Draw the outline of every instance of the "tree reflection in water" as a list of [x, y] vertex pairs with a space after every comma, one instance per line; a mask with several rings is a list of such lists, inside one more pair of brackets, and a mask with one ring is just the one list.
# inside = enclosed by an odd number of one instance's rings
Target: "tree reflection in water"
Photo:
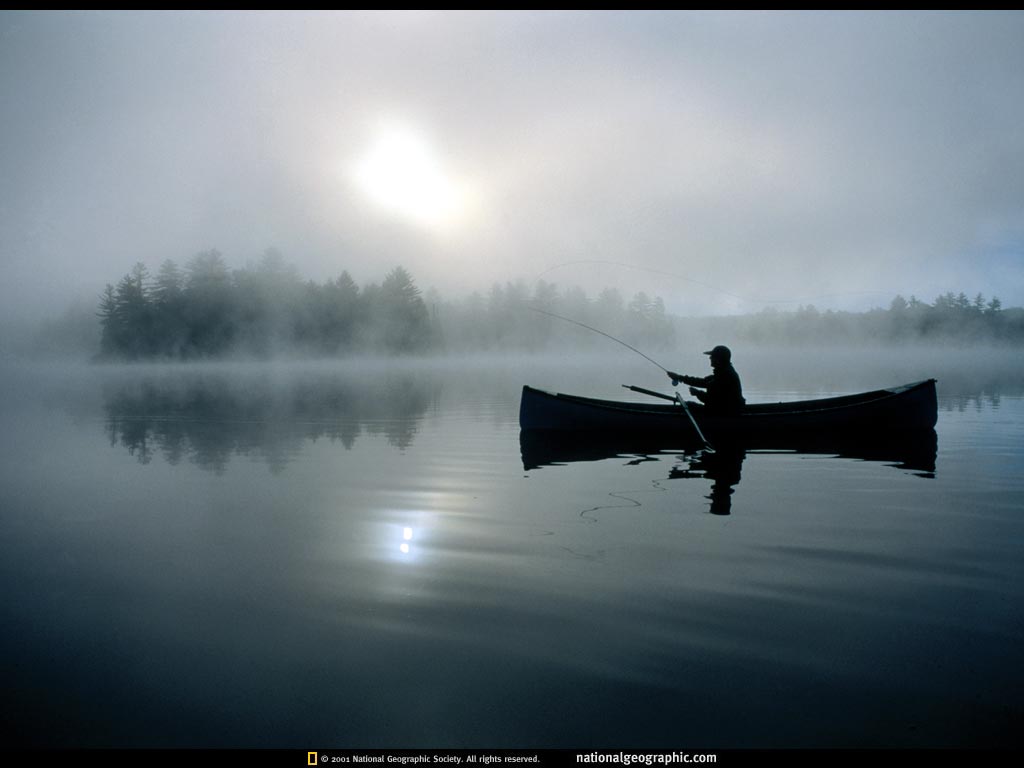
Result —
[[105, 427], [112, 446], [121, 445], [141, 463], [148, 464], [158, 452], [171, 465], [187, 460], [207, 470], [223, 474], [233, 456], [261, 457], [274, 473], [283, 471], [309, 440], [327, 439], [351, 449], [361, 434], [382, 436], [388, 444], [400, 450], [409, 447], [430, 404], [436, 400], [437, 384], [408, 373], [381, 374], [375, 377], [344, 379], [331, 375], [285, 378], [189, 373], [156, 375], [109, 382], [104, 388]]

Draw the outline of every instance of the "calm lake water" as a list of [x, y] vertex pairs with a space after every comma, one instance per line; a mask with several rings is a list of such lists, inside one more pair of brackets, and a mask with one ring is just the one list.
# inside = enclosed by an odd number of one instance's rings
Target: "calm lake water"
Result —
[[[538, 456], [520, 438], [517, 417], [521, 384], [605, 397], [625, 397], [620, 382], [670, 391], [658, 370], [632, 358], [585, 362], [336, 363], [110, 367], [0, 366], [0, 549], [4, 742], [7, 746], [486, 747], [903, 747], [1022, 746], [1024, 667], [1024, 376], [974, 355], [888, 353], [851, 359], [736, 357], [750, 401], [792, 399], [940, 378], [937, 440], [911, 456], [888, 455], [884, 445], [864, 455], [754, 451], [730, 459], [725, 472], [698, 452], [670, 447], [626, 455]], [[702, 373], [700, 356], [673, 366]]]

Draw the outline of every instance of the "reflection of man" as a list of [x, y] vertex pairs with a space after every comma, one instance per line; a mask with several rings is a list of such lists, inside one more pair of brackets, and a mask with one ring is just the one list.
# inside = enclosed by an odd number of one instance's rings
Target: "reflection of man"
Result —
[[740, 481], [742, 464], [745, 457], [745, 450], [739, 447], [721, 446], [714, 452], [703, 452], [692, 459], [688, 468], [684, 470], [674, 469], [670, 472], [670, 479], [701, 477], [712, 480], [711, 491], [706, 498], [710, 500], [709, 513], [717, 515], [729, 515], [731, 511], [731, 496], [735, 487]]
[[707, 497], [710, 501], [710, 513], [718, 515], [729, 515], [731, 511], [731, 498], [734, 488], [740, 481], [742, 463], [745, 457], [745, 451], [741, 448], [733, 448], [721, 446], [716, 452], [704, 454], [700, 463], [705, 472], [705, 476], [712, 479], [711, 494]]
[[740, 378], [731, 363], [731, 352], [728, 347], [719, 345], [703, 354], [710, 355], [710, 361], [713, 371], [712, 375], [705, 377], [697, 377], [679, 374], [671, 371], [667, 372], [674, 385], [678, 385], [680, 381], [690, 385], [690, 393], [701, 401], [711, 412], [725, 414], [736, 413], [745, 405]]

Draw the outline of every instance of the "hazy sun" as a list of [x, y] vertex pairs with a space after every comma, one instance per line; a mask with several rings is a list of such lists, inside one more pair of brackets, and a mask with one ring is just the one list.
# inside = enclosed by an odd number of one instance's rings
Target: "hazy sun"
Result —
[[449, 225], [457, 218], [464, 204], [464, 196], [458, 184], [446, 173], [437, 156], [423, 138], [407, 128], [392, 126], [380, 130], [366, 153], [359, 158], [354, 169], [354, 178], [357, 184], [369, 198], [382, 207], [418, 224], [435, 227]]

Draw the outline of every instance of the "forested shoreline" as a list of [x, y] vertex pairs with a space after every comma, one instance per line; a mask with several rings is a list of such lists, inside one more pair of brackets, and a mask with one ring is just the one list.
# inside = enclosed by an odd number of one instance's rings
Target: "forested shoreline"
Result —
[[930, 303], [897, 295], [888, 306], [855, 313], [802, 306], [795, 310], [769, 308], [754, 314], [683, 319], [667, 313], [663, 299], [640, 292], [627, 300], [616, 288], [606, 288], [593, 299], [578, 287], [563, 288], [543, 281], [495, 284], [487, 294], [475, 293], [460, 299], [445, 298], [432, 289], [423, 294], [410, 273], [399, 265], [388, 272], [381, 282], [359, 286], [347, 271], [321, 283], [305, 279], [272, 248], [254, 264], [232, 271], [216, 249], [199, 253], [182, 266], [166, 259], [155, 274], [139, 262], [116, 284], [108, 284], [99, 302], [99, 360], [185, 360], [245, 356], [249, 357], [292, 356], [338, 357], [356, 354], [399, 354], [464, 353], [511, 350], [528, 352], [567, 346], [579, 348], [601, 343], [598, 335], [558, 319], [555, 315], [588, 325], [628, 342], [654, 349], [674, 349], [680, 339], [703, 335], [732, 343], [784, 343], [936, 342], [1018, 344], [1024, 341], [1024, 309], [1003, 309], [999, 298], [948, 292]]
[[430, 351], [439, 341], [419, 289], [406, 269], [395, 267], [380, 282], [359, 287], [347, 271], [323, 283], [304, 281], [276, 250], [268, 250], [255, 265], [230, 272], [220, 252], [213, 250], [197, 254], [182, 268], [172, 260], [165, 260], [154, 277], [143, 263], [138, 263], [116, 285], [108, 284], [98, 306], [101, 330], [100, 359], [189, 359], [239, 355], [263, 357], [284, 353], [331, 356], [358, 352], [403, 353]]
[[946, 292], [929, 304], [912, 295], [909, 300], [897, 294], [887, 308], [875, 308], [862, 312], [820, 310], [810, 305], [787, 311], [771, 307], [754, 314], [694, 319], [687, 323], [713, 328], [715, 333], [741, 341], [753, 343], [829, 344], [858, 343], [905, 344], [912, 343], [1019, 345], [1024, 343], [1024, 308], [1004, 309], [999, 298], [976, 294], [973, 300], [964, 293]]
[[672, 346], [675, 331], [662, 299], [639, 292], [627, 302], [616, 289], [606, 289], [593, 301], [579, 288], [566, 289], [541, 281], [531, 288], [525, 282], [495, 284], [485, 297], [477, 292], [462, 300], [446, 300], [432, 289], [425, 297], [410, 273], [401, 266], [393, 268], [381, 282], [359, 286], [347, 271], [322, 283], [301, 279], [296, 269], [275, 250], [269, 250], [253, 265], [231, 271], [219, 251], [213, 250], [194, 255], [182, 268], [174, 260], [164, 260], [155, 276], [144, 263], [137, 263], [116, 285], [108, 283], [97, 308], [100, 325], [99, 360], [206, 359], [228, 356], [342, 356], [354, 354], [427, 354], [445, 351], [474, 352], [496, 349], [533, 351], [564, 342], [567, 333], [583, 345], [593, 341], [571, 335], [582, 329], [561, 323], [552, 313], [603, 326], [605, 332], [664, 348]]

